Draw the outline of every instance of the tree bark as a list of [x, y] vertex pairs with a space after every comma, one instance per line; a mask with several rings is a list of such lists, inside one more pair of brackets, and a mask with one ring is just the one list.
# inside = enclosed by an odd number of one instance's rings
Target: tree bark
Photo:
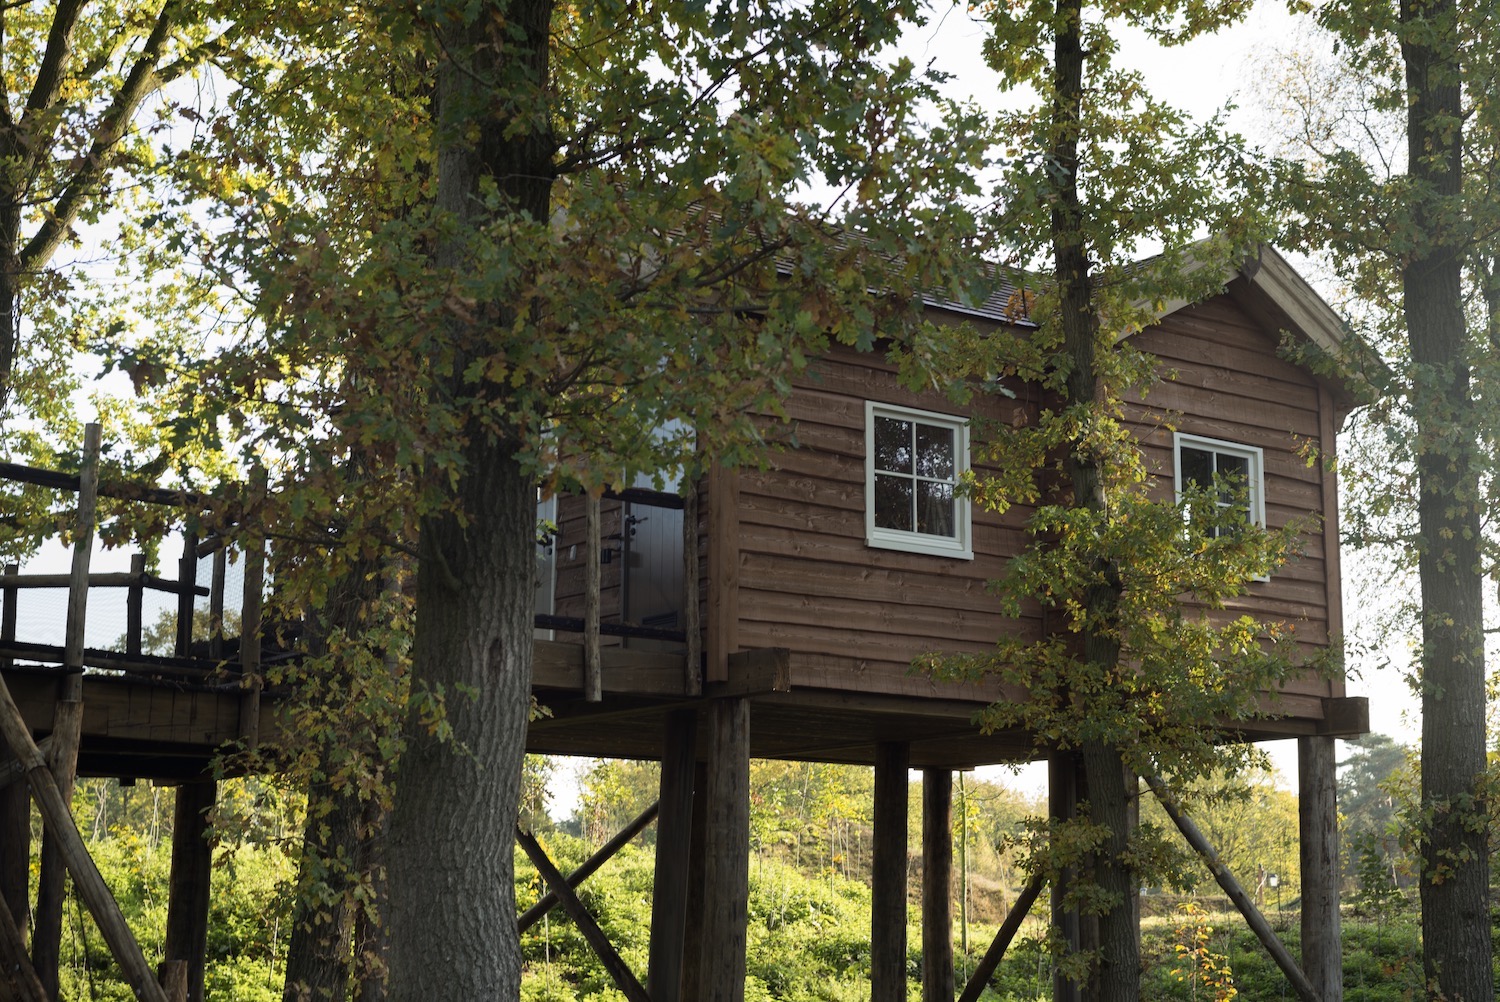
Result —
[[[434, 399], [459, 408], [461, 461], [448, 509], [422, 518], [419, 528], [416, 629], [412, 655], [412, 701], [390, 828], [389, 997], [396, 1001], [515, 999], [520, 991], [521, 959], [513, 896], [511, 839], [516, 826], [530, 694], [535, 533], [535, 484], [517, 459], [522, 439], [504, 425], [506, 387], [466, 374], [472, 360], [501, 350], [491, 340], [524, 313], [524, 303], [479, 303], [475, 317], [452, 314], [447, 326], [454, 356]], [[470, 10], [460, 5], [433, 14], [442, 52], [437, 84], [437, 208], [458, 225], [433, 254], [439, 272], [456, 276], [475, 266], [464, 244], [499, 211], [549, 219], [554, 147], [536, 103], [546, 93], [551, 2], [519, 0]], [[450, 736], [443, 736], [421, 716], [438, 699]], [[432, 465], [424, 482], [444, 482], [456, 473], [450, 466]], [[505, 207], [496, 211], [484, 205], [490, 183]]]
[[[1053, 254], [1065, 355], [1069, 365], [1066, 381], [1069, 407], [1095, 409], [1102, 398], [1097, 366], [1100, 336], [1092, 292], [1087, 241], [1078, 183], [1085, 52], [1082, 34], [1082, 0], [1057, 0], [1054, 48], [1053, 145], [1051, 156], [1058, 186], [1051, 214]], [[1134, 881], [1124, 861], [1129, 834], [1129, 799], [1119, 752], [1098, 741], [1084, 741], [1080, 749], [1092, 820], [1108, 827], [1112, 836], [1094, 859], [1092, 878], [1114, 904], [1090, 919], [1091, 933], [1096, 929], [1099, 954], [1090, 995], [1109, 1002], [1134, 1002], [1139, 996], [1139, 951], [1133, 911], [1129, 903]], [[1100, 558], [1082, 597], [1089, 618], [1081, 636], [1081, 656], [1105, 677], [1115, 670], [1120, 656], [1119, 642], [1106, 626], [1116, 618], [1121, 588], [1117, 569]], [[1066, 466], [1076, 505], [1100, 513], [1108, 509], [1102, 464], [1091, 443], [1080, 438], [1069, 451]]]
[[326, 781], [310, 784], [293, 924], [288, 949], [282, 1002], [343, 1002], [347, 995], [351, 966], [351, 950], [354, 907], [352, 892], [360, 877], [354, 856], [358, 840], [362, 809], [357, 794], [350, 786], [335, 792]]
[[1494, 998], [1488, 906], [1489, 862], [1486, 840], [1488, 808], [1479, 785], [1485, 768], [1486, 701], [1480, 541], [1482, 532], [1475, 435], [1477, 426], [1468, 359], [1470, 346], [1463, 308], [1462, 265], [1466, 239], [1454, 210], [1461, 196], [1463, 130], [1455, 4], [1450, 0], [1401, 0], [1402, 48], [1406, 74], [1409, 171], [1413, 180], [1413, 230], [1426, 236], [1403, 266], [1403, 303], [1414, 373], [1412, 396], [1417, 432], [1422, 620], [1422, 732], [1423, 874], [1421, 894], [1425, 973], [1439, 995], [1453, 1002], [1475, 1002]]

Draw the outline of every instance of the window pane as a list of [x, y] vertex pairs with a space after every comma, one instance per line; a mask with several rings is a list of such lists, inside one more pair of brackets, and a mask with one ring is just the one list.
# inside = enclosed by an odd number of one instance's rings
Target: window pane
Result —
[[946, 479], [954, 479], [954, 434], [953, 429], [917, 423], [916, 428], [916, 472], [921, 476]]
[[917, 481], [917, 531], [928, 534], [951, 537], [955, 536], [955, 505], [953, 488], [951, 484], [922, 481]]
[[908, 474], [912, 473], [912, 422], [877, 416], [875, 420], [875, 465], [877, 469]]
[[1204, 488], [1212, 487], [1214, 467], [1214, 454], [1204, 450], [1183, 446], [1180, 450], [1180, 464], [1182, 479], [1185, 486], [1189, 484]]
[[876, 527], [904, 531], [913, 531], [913, 481], [900, 477], [876, 475], [875, 480], [875, 523]]

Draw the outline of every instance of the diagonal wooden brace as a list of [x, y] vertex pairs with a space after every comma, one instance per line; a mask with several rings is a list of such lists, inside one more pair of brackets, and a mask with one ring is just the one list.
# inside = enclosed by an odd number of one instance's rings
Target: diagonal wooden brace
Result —
[[78, 891], [137, 998], [143, 1002], [168, 1002], [125, 919], [90, 855], [44, 756], [34, 740], [4, 680], [0, 677], [0, 733], [23, 768], [46, 829], [56, 835], [60, 852]]
[[651, 1002], [645, 989], [624, 962], [566, 880], [544, 851], [533, 835], [517, 827], [517, 839], [565, 911], [570, 916], [617, 986], [630, 1002]]

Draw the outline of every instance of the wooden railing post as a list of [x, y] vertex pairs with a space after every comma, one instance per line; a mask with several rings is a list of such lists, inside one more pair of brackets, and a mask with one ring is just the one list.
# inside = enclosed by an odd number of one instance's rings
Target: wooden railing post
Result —
[[[4, 567], [3, 576], [0, 576], [0, 642], [6, 643], [13, 642], [16, 638], [16, 630], [19, 590], [14, 583], [8, 580], [19, 577], [19, 564], [11, 563]], [[9, 669], [13, 664], [13, 659], [7, 656], [0, 656], [0, 669]]]
[[145, 554], [132, 554], [130, 566], [130, 581], [127, 592], [127, 609], [126, 654], [136, 655], [141, 653], [143, 626], [143, 606], [145, 567]]
[[[102, 430], [96, 422], [86, 425], [80, 474], [64, 650], [64, 669], [54, 710], [52, 730], [53, 742], [47, 762], [64, 804], [70, 806], [75, 779], [82, 719], [83, 664], [90, 565], [94, 536]], [[62, 844], [53, 825], [46, 825], [43, 834], [33, 942], [33, 961], [39, 978], [50, 997], [56, 997], [66, 870]]]
[[591, 493], [586, 495], [586, 555], [584, 657], [584, 692], [586, 701], [597, 702], [602, 701], [602, 682], [600, 634], [601, 550], [602, 545], [601, 506], [599, 497]]
[[210, 624], [209, 649], [210, 657], [216, 660], [222, 660], [224, 653], [224, 593], [227, 568], [227, 548], [220, 539], [221, 544], [214, 550], [210, 591]]
[[190, 656], [193, 638], [193, 623], [195, 608], [197, 569], [197, 547], [198, 541], [196, 529], [186, 525], [183, 532], [184, 542], [183, 554], [179, 562], [177, 626], [174, 653], [179, 656]]
[[682, 512], [683, 526], [683, 596], [684, 608], [683, 625], [686, 641], [685, 664], [685, 695], [692, 697], [702, 695], [702, 643], [700, 610], [698, 497], [696, 481], [685, 481]]
[[[260, 660], [265, 559], [264, 538], [259, 534], [252, 534], [246, 543], [240, 650], [242, 689], [239, 720], [240, 736], [247, 746], [253, 750], [259, 744], [259, 725], [261, 694], [263, 683]], [[261, 468], [252, 477], [252, 491], [263, 499], [267, 488], [267, 473]]]

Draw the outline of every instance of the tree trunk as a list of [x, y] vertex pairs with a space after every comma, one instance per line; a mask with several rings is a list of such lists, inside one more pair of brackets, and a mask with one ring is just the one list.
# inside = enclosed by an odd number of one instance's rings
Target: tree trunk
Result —
[[1403, 302], [1414, 372], [1412, 398], [1417, 428], [1422, 619], [1422, 796], [1424, 821], [1421, 894], [1425, 973], [1448, 1002], [1475, 1002], [1494, 998], [1488, 906], [1489, 864], [1484, 819], [1488, 812], [1479, 784], [1485, 768], [1486, 701], [1480, 542], [1482, 532], [1475, 437], [1477, 424], [1470, 382], [1469, 350], [1461, 287], [1465, 235], [1451, 213], [1461, 194], [1462, 122], [1459, 55], [1455, 39], [1453, 0], [1402, 0], [1401, 11], [1406, 79], [1409, 172], [1414, 180], [1413, 231], [1427, 236], [1403, 268]]
[[[457, 475], [449, 509], [425, 516], [420, 524], [416, 627], [412, 658], [412, 700], [390, 827], [389, 996], [396, 1001], [515, 999], [519, 995], [521, 960], [513, 895], [511, 842], [517, 819], [530, 692], [534, 588], [535, 484], [516, 457], [523, 443], [503, 425], [505, 387], [467, 374], [472, 360], [503, 350], [490, 340], [524, 313], [525, 303], [479, 303], [476, 317], [452, 315], [447, 328], [454, 352], [446, 384], [432, 395], [459, 405], [461, 467], [431, 465], [425, 483], [442, 483]], [[536, 103], [546, 91], [551, 2], [519, 0], [437, 12], [434, 21], [443, 53], [438, 73], [437, 208], [459, 225], [434, 251], [438, 271], [455, 276], [475, 266], [465, 244], [500, 211], [549, 219], [554, 147]], [[439, 702], [448, 737], [429, 724], [434, 703]], [[486, 209], [491, 182], [505, 209]]]
[[389, 809], [378, 801], [372, 800], [365, 805], [357, 866], [362, 879], [368, 882], [372, 898], [355, 915], [354, 936], [356, 989], [353, 1002], [385, 1002], [387, 997], [389, 888], [385, 859], [390, 817]]
[[336, 792], [325, 781], [310, 785], [293, 925], [288, 946], [283, 1002], [343, 1002], [348, 992], [354, 907], [352, 892], [359, 877], [353, 854], [358, 839], [361, 807], [356, 791], [348, 786]]
[[[1100, 337], [1091, 286], [1087, 243], [1078, 185], [1080, 128], [1086, 55], [1082, 41], [1082, 0], [1057, 0], [1052, 119], [1053, 143], [1051, 154], [1058, 187], [1051, 215], [1053, 254], [1065, 355], [1070, 365], [1066, 382], [1069, 406], [1096, 408], [1101, 396], [1097, 365]], [[1128, 902], [1134, 883], [1123, 858], [1129, 834], [1129, 804], [1119, 752], [1097, 741], [1085, 741], [1080, 748], [1092, 819], [1109, 827], [1112, 835], [1094, 861], [1093, 880], [1116, 902], [1089, 924], [1097, 929], [1099, 956], [1094, 979], [1094, 997], [1107, 1002], [1133, 1002], [1139, 997], [1139, 954], [1133, 911]], [[1101, 513], [1107, 506], [1102, 465], [1091, 443], [1081, 440], [1071, 447], [1066, 465], [1076, 505]], [[1089, 624], [1110, 623], [1115, 617], [1121, 591], [1117, 569], [1101, 561], [1083, 596]], [[1107, 677], [1119, 662], [1119, 643], [1109, 631], [1092, 624], [1083, 630], [1081, 656]]]

